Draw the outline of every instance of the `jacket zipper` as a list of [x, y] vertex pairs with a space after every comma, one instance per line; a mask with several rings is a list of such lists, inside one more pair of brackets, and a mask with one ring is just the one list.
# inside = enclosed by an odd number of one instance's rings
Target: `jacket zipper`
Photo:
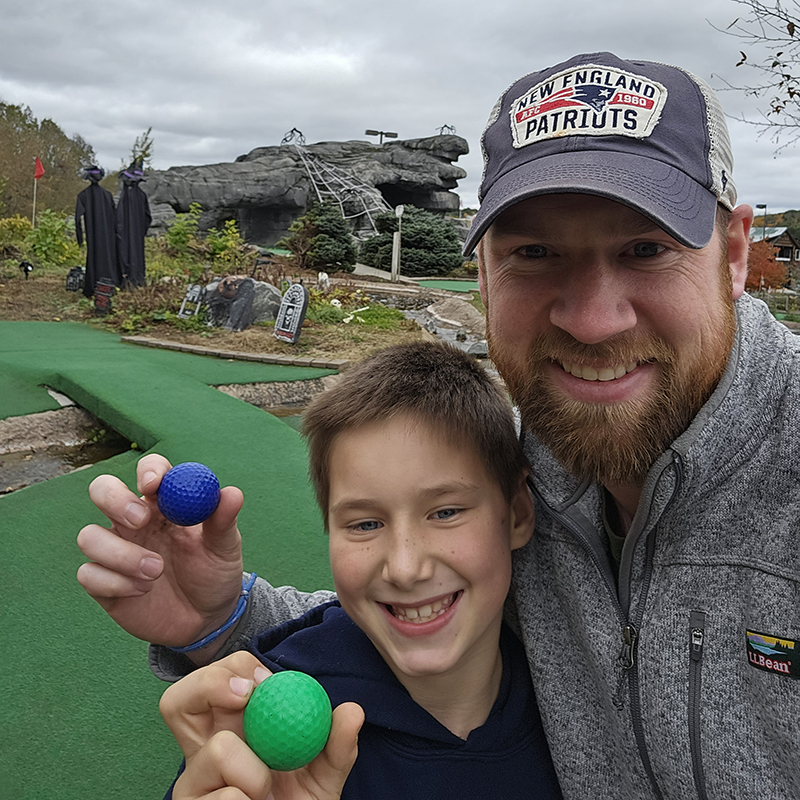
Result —
[[[578, 539], [601, 575], [610, 593], [616, 614], [622, 626], [623, 647], [617, 661], [628, 678], [631, 703], [630, 711], [632, 725], [639, 755], [654, 794], [657, 800], [662, 800], [663, 796], [656, 780], [645, 744], [639, 692], [638, 671], [634, 668], [636, 663], [635, 654], [638, 633], [636, 627], [628, 621], [620, 603], [616, 588], [607, 576], [602, 563], [584, 536], [579, 525], [568, 516], [551, 508], [543, 499], [529, 478], [528, 484], [532, 491], [555, 518]], [[652, 570], [651, 566], [654, 537], [649, 537], [645, 584], [648, 585]]]
[[699, 800], [706, 800], [707, 796], [705, 777], [703, 768], [701, 744], [701, 689], [705, 618], [705, 613], [692, 611], [690, 615], [689, 676], [688, 718], [693, 778]]
[[638, 638], [637, 625], [641, 625], [644, 608], [644, 601], [647, 595], [652, 574], [652, 564], [656, 533], [652, 532], [647, 541], [647, 548], [645, 560], [645, 569], [642, 585], [642, 599], [638, 607], [639, 611], [636, 615], [636, 619], [625, 625], [623, 629], [623, 646], [620, 657], [620, 663], [628, 678], [631, 724], [642, 764], [648, 777], [653, 794], [658, 800], [662, 800], [663, 796], [654, 773], [644, 737], [644, 723], [642, 715], [638, 667], [636, 661], [636, 650]]
[[[556, 511], [548, 504], [537, 490], [531, 478], [527, 481], [531, 490], [550, 513], [579, 540], [603, 578], [610, 592], [615, 610], [622, 625], [622, 633], [623, 643], [618, 662], [624, 671], [628, 675], [631, 719], [634, 735], [641, 761], [649, 780], [651, 788], [657, 800], [663, 800], [663, 796], [654, 774], [644, 738], [644, 725], [641, 712], [639, 679], [635, 655], [638, 636], [637, 627], [629, 621], [630, 609], [624, 610], [621, 604], [617, 587], [610, 583], [602, 564], [577, 524], [574, 524], [568, 515]], [[642, 597], [639, 606], [641, 610], [636, 621], [640, 624], [644, 611], [644, 604], [652, 574], [652, 562], [655, 545], [654, 530], [648, 539]], [[682, 483], [683, 472], [682, 463], [678, 454], [673, 453], [673, 463], [676, 473], [676, 478], [671, 497], [665, 506], [664, 513], [669, 508]], [[521, 436], [524, 445], [524, 431]]]

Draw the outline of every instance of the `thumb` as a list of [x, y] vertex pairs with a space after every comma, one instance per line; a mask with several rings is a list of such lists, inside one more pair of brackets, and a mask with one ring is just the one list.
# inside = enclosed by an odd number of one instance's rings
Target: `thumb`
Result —
[[364, 722], [364, 713], [361, 707], [355, 703], [349, 702], [339, 705], [333, 712], [332, 727], [328, 741], [320, 756], [309, 765], [310, 776], [317, 785], [325, 790], [321, 796], [339, 797], [343, 786], [356, 760], [358, 752], [358, 734]]
[[226, 560], [241, 560], [241, 539], [237, 524], [237, 516], [243, 505], [244, 498], [241, 490], [236, 487], [231, 486], [221, 489], [219, 503], [214, 513], [203, 524], [203, 537], [206, 548], [211, 552]]

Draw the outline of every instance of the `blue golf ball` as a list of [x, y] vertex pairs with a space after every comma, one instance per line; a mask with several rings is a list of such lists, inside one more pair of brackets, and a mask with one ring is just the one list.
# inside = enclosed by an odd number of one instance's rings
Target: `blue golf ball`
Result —
[[166, 473], [157, 492], [157, 506], [164, 517], [175, 524], [186, 527], [202, 522], [212, 515], [218, 505], [220, 497], [220, 484], [215, 474], [205, 465], [195, 462], [185, 462], [175, 466]]

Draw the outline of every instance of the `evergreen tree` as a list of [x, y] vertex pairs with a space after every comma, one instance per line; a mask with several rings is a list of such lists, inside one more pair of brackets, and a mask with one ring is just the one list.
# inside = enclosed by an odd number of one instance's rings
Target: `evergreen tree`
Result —
[[356, 251], [352, 236], [338, 206], [326, 203], [316, 204], [304, 215], [293, 222], [289, 229], [289, 235], [278, 242], [278, 247], [284, 247], [291, 251], [301, 269], [332, 268], [336, 270], [352, 272], [356, 261]]
[[[412, 206], [406, 206], [402, 217], [400, 267], [401, 274], [413, 277], [444, 275], [459, 267], [462, 262], [461, 243], [454, 227], [448, 220], [434, 214]], [[398, 220], [394, 212], [386, 212], [376, 217], [376, 227], [380, 233], [363, 242], [360, 251], [360, 259], [364, 264], [388, 271], [391, 267], [393, 234], [398, 228]]]

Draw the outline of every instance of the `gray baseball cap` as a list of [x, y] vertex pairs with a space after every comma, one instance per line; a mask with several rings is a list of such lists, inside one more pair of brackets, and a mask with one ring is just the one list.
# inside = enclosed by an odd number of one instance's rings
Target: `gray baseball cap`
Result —
[[481, 139], [484, 168], [479, 194], [480, 206], [463, 249], [470, 254], [493, 221], [506, 209], [527, 198], [545, 194], [574, 193], [603, 196], [636, 209], [686, 246], [699, 249], [710, 242], [718, 203], [732, 210], [737, 198], [732, 176], [733, 159], [725, 117], [715, 92], [702, 80], [681, 68], [653, 62], [623, 60], [610, 53], [580, 54], [560, 64], [521, 78], [505, 91], [495, 105]]

